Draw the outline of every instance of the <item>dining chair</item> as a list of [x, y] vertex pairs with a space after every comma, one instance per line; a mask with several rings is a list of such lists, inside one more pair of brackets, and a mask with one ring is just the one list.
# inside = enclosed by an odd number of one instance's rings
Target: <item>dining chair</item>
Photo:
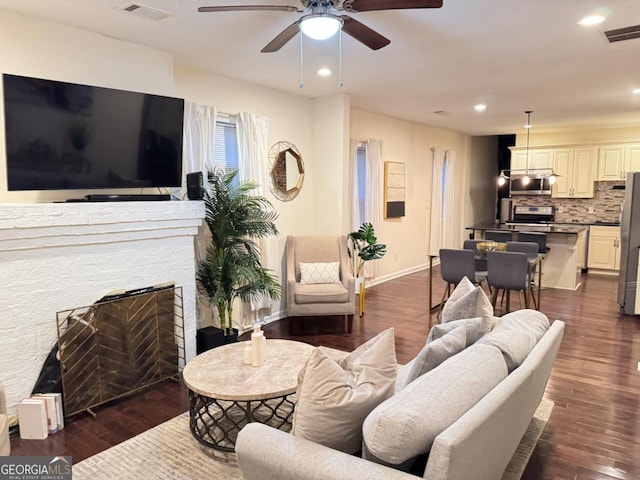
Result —
[[486, 240], [504, 243], [513, 240], [513, 234], [511, 231], [497, 230], [487, 230], [484, 234], [485, 241]]
[[488, 276], [487, 281], [492, 290], [492, 305], [495, 307], [499, 291], [502, 290], [506, 292], [506, 313], [510, 311], [510, 291], [516, 291], [524, 293], [524, 302], [525, 308], [529, 308], [529, 304], [527, 292], [527, 288], [530, 288], [528, 278], [528, 258], [526, 253], [520, 252], [503, 252], [489, 251], [487, 255]]
[[475, 255], [472, 250], [458, 249], [439, 249], [440, 265], [440, 270], [442, 278], [447, 283], [440, 303], [439, 316], [446, 299], [451, 295], [451, 286], [456, 286], [465, 276], [477, 286], [487, 279], [487, 272], [476, 272]]
[[546, 233], [540, 232], [518, 232], [517, 237], [517, 242], [535, 242], [538, 246], [538, 252], [543, 254], [548, 253], [550, 249], [547, 246], [547, 237]]
[[[510, 241], [512, 242], [506, 242], [506, 252], [518, 252], [525, 253], [529, 261], [535, 258], [539, 255], [539, 244], [533, 242]], [[534, 288], [536, 270], [537, 266], [533, 265], [527, 272], [527, 279], [533, 302], [535, 308], [538, 309], [539, 307], [536, 302], [535, 297], [533, 294], [533, 286]]]
[[486, 258], [479, 258], [480, 256], [484, 257], [484, 255], [477, 247], [478, 243], [486, 242], [486, 240], [480, 239], [481, 240], [475, 239], [471, 240], [465, 240], [463, 244], [463, 249], [470, 250], [474, 251], [475, 261], [475, 266], [476, 272], [487, 272], [487, 265]]

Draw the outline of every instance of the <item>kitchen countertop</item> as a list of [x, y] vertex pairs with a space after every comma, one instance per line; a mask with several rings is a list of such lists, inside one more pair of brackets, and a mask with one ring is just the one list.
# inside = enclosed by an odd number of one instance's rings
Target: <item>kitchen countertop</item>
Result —
[[[483, 231], [490, 230], [499, 230], [515, 232], [524, 231], [567, 234], [574, 234], [576, 235], [588, 229], [591, 224], [561, 224], [532, 226], [531, 224], [523, 225], [513, 225], [497, 224], [493, 222], [487, 222], [485, 223], [472, 225], [465, 228], [468, 230], [479, 230]], [[606, 224], [597, 224], [601, 226]]]

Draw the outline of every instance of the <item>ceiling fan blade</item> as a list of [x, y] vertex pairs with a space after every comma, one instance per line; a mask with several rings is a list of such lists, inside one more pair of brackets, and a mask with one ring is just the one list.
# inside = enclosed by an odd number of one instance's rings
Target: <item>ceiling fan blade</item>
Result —
[[439, 8], [443, 6], [443, 0], [345, 0], [343, 3], [343, 9], [346, 11], [360, 12], [382, 10], [405, 9]]
[[301, 11], [297, 8], [292, 6], [276, 5], [231, 5], [227, 6], [204, 6], [198, 8], [198, 12], [203, 13], [231, 11], [274, 11], [297, 12]]
[[299, 26], [300, 20], [298, 20], [285, 29], [279, 34], [260, 51], [263, 53], [268, 53], [277, 52], [299, 32]]
[[342, 30], [346, 33], [373, 50], [377, 50], [382, 48], [389, 44], [390, 40], [358, 21], [346, 15], [339, 16], [343, 20]]

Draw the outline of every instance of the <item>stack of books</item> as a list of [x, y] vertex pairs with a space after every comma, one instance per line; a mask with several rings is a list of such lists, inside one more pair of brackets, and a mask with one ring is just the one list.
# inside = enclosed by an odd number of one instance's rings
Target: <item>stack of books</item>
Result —
[[23, 399], [18, 407], [19, 429], [21, 439], [45, 439], [50, 435], [64, 428], [64, 420], [61, 393], [45, 393], [43, 394], [36, 394], [29, 398]]

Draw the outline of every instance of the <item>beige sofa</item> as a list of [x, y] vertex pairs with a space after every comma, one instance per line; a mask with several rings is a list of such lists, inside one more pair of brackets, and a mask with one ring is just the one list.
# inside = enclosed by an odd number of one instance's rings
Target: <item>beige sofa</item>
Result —
[[7, 414], [6, 401], [3, 385], [0, 382], [0, 456], [6, 456], [10, 455], [9, 428], [9, 422]]
[[[350, 333], [355, 309], [355, 280], [350, 270], [347, 251], [347, 236], [288, 236], [286, 243], [287, 284], [286, 293], [287, 312], [289, 317], [304, 316], [328, 316], [339, 315], [344, 316], [348, 323], [347, 329]], [[301, 274], [300, 263], [318, 263], [339, 262], [339, 283], [300, 284]]]
[[[511, 332], [501, 332], [507, 344], [504, 352], [491, 341], [477, 342], [407, 385], [371, 412], [364, 425], [364, 456], [370, 460], [346, 454], [257, 423], [250, 423], [240, 432], [236, 446], [238, 462], [245, 480], [314, 480], [363, 479], [406, 480], [417, 477], [396, 469], [402, 465], [391, 468], [369, 451], [367, 434], [386, 425], [393, 425], [395, 420], [407, 422], [414, 431], [389, 434], [383, 432], [372, 442], [388, 443], [390, 450], [410, 450], [430, 426], [424, 422], [440, 423], [439, 412], [449, 412], [459, 407], [458, 403], [475, 394], [481, 398], [434, 437], [430, 447], [423, 477], [430, 480], [494, 480], [500, 478], [526, 430], [542, 398], [564, 331], [564, 322], [556, 320], [526, 352], [521, 363], [510, 372], [508, 366], [515, 352], [510, 350]], [[454, 397], [433, 399], [432, 388], [443, 381], [450, 383]], [[542, 315], [531, 310], [510, 313], [522, 317], [523, 325], [527, 323], [528, 315]], [[486, 394], [476, 392], [479, 382], [494, 382]], [[440, 401], [441, 408], [433, 416], [432, 406]], [[375, 452], [380, 456], [380, 444]]]

